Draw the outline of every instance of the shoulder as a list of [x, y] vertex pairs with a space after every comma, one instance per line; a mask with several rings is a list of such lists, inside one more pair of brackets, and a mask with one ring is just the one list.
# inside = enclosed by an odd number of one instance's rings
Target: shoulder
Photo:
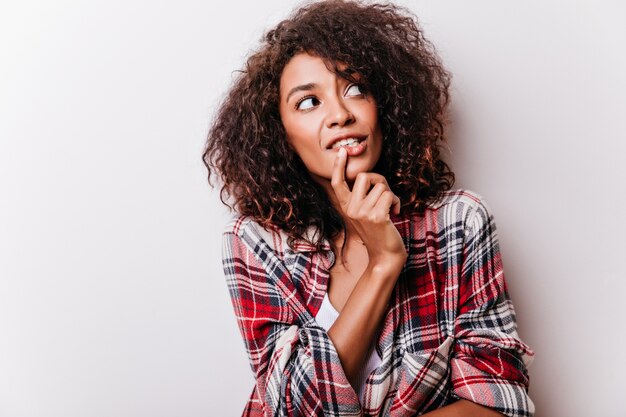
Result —
[[267, 226], [263, 226], [252, 217], [235, 213], [227, 222], [223, 229], [223, 235], [226, 240], [235, 240], [244, 244], [251, 252], [261, 252], [272, 253], [282, 258], [285, 252], [290, 250], [288, 244], [288, 235], [282, 230], [276, 226], [271, 225]]
[[465, 210], [472, 212], [478, 209], [486, 208], [485, 200], [479, 193], [466, 189], [455, 189], [447, 191], [440, 194], [437, 199], [431, 202], [427, 207], [427, 209], [434, 210], [448, 210], [452, 208], [457, 209]]
[[489, 207], [481, 195], [473, 191], [465, 189], [453, 189], [442, 193], [434, 200], [429, 203], [423, 212], [408, 213], [392, 217], [393, 222], [402, 234], [413, 236], [422, 236], [426, 233], [442, 239], [453, 241], [461, 234], [465, 236], [474, 235], [480, 230], [488, 227], [495, 233], [495, 223]]
[[413, 224], [424, 220], [431, 225], [436, 224], [438, 229], [442, 229], [456, 228], [461, 225], [465, 230], [472, 227], [478, 221], [491, 221], [493, 217], [490, 209], [483, 196], [471, 190], [459, 188], [443, 192], [435, 199], [428, 204], [423, 212], [419, 213], [415, 212], [404, 215], [399, 221], [406, 220]]

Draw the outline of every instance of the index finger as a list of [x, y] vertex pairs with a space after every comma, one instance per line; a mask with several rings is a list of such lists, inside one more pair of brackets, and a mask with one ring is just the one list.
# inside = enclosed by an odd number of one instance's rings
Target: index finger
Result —
[[343, 147], [338, 150], [337, 156], [334, 162], [331, 180], [331, 185], [340, 203], [343, 205], [348, 202], [350, 195], [350, 189], [345, 179], [345, 170], [347, 162], [347, 152]]

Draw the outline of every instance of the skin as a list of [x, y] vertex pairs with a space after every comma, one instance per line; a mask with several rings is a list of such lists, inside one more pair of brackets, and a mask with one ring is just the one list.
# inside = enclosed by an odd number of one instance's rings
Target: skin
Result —
[[[342, 216], [348, 232], [333, 244], [338, 247], [347, 239], [343, 257], [339, 254], [330, 272], [329, 299], [340, 315], [327, 333], [336, 349], [347, 377], [353, 387], [385, 314], [389, 299], [402, 268], [408, 257], [400, 234], [389, 218], [391, 212], [398, 214], [400, 210], [400, 200], [390, 189], [386, 180], [381, 174], [370, 172], [380, 157], [383, 139], [378, 119], [376, 101], [354, 84], [338, 76], [328, 69], [320, 58], [304, 53], [293, 56], [284, 68], [280, 82], [280, 112], [289, 145], [298, 153], [311, 175], [326, 191], [332, 203]], [[465, 400], [459, 401], [426, 414], [431, 417], [477, 417], [502, 416], [498, 412]], [[359, 156], [348, 156], [345, 149], [327, 149], [333, 137], [344, 133], [356, 133], [367, 137], [367, 149]]]

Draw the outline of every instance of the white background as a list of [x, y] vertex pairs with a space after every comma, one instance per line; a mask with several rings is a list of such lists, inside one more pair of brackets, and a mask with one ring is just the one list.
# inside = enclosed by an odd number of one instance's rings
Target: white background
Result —
[[[16, 1], [0, 2], [0, 417], [239, 416], [253, 382], [220, 266], [221, 230], [227, 212], [206, 183], [201, 155], [210, 119], [236, 71], [263, 32], [288, 14], [295, 3], [287, 1], [225, 2], [217, 6], [209, 1]], [[626, 8], [622, 1], [522, 1], [404, 1], [417, 15], [454, 76], [450, 160], [458, 178], [457, 185], [483, 194], [496, 217], [509, 288], [517, 309], [521, 336], [537, 353], [531, 372], [531, 393], [541, 417], [626, 416], [624, 277], [626, 192], [624, 167], [626, 99]]]

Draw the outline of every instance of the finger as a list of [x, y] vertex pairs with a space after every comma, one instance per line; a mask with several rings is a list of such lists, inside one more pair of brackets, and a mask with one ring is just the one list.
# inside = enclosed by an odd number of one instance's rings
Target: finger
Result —
[[372, 186], [381, 183], [385, 185], [389, 188], [385, 177], [379, 174], [375, 173], [368, 172], [366, 173], [360, 173], [358, 174], [352, 189], [353, 197], [356, 201], [361, 201], [365, 199], [367, 194], [369, 193]]
[[382, 194], [390, 188], [386, 184], [381, 182], [374, 185], [374, 186], [369, 192], [365, 198], [362, 202], [362, 209], [369, 210], [374, 208]]
[[337, 156], [334, 162], [331, 178], [331, 185], [341, 205], [345, 205], [350, 199], [351, 193], [350, 189], [345, 179], [345, 171], [347, 159], [347, 152], [343, 147], [338, 150]]
[[392, 213], [395, 215], [399, 215], [401, 210], [401, 201], [394, 193], [394, 197], [392, 205]]
[[376, 203], [376, 205], [373, 210], [377, 211], [379, 210], [386, 215], [391, 213], [394, 209], [394, 205], [396, 202], [401, 200], [392, 192], [390, 190], [386, 190], [380, 197]]
[[400, 201], [398, 197], [394, 193], [387, 189], [380, 197], [374, 209], [375, 210], [380, 210], [386, 214], [392, 213], [396, 215], [399, 214], [399, 207]]

